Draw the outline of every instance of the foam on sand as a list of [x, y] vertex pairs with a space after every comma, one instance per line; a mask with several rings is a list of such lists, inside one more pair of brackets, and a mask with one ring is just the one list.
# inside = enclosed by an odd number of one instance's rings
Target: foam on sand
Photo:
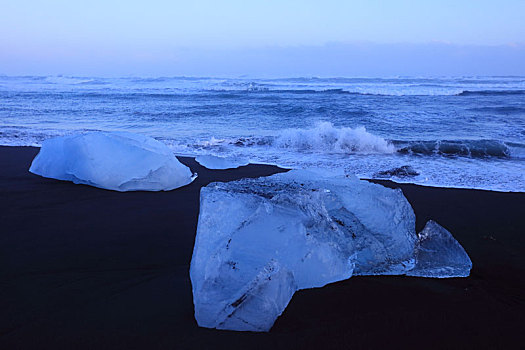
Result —
[[235, 157], [221, 157], [210, 155], [200, 155], [195, 158], [196, 162], [205, 167], [205, 168], [217, 170], [229, 169], [238, 168], [238, 167], [247, 165], [250, 163], [247, 159]]

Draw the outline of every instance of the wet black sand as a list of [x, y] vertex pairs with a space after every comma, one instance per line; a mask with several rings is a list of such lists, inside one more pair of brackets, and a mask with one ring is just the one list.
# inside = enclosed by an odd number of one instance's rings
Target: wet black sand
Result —
[[430, 217], [450, 230], [465, 248], [473, 261], [474, 267], [470, 278], [441, 280], [403, 277], [356, 277], [318, 289], [297, 292], [283, 315], [278, 319], [270, 333], [262, 334], [219, 331], [199, 328], [194, 321], [191, 288], [188, 272], [197, 221], [200, 187], [210, 182], [268, 175], [280, 170], [272, 166], [252, 165], [235, 170], [213, 171], [202, 168], [190, 158], [181, 159], [200, 175], [192, 185], [170, 192], [146, 193], [120, 193], [41, 178], [26, 171], [39, 149], [27, 147], [0, 147], [0, 349], [103, 349], [107, 348], [144, 349], [272, 349], [469, 348], [520, 348], [525, 342], [525, 194], [423, 187], [414, 185], [399, 185], [386, 181], [380, 183], [401, 188], [416, 212], [418, 231]]

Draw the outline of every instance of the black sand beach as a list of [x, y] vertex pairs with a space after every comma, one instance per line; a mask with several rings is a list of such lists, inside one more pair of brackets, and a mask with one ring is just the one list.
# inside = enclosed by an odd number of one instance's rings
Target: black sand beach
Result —
[[400, 187], [414, 208], [419, 231], [428, 219], [433, 219], [451, 231], [472, 258], [473, 266], [471, 277], [462, 279], [429, 279], [392, 276], [356, 277], [318, 289], [297, 292], [288, 307], [269, 333], [263, 334], [220, 331], [199, 328], [194, 320], [189, 268], [197, 223], [200, 187], [212, 182], [268, 175], [281, 170], [272, 166], [252, 165], [235, 170], [213, 171], [202, 168], [191, 158], [180, 159], [200, 175], [190, 186], [169, 192], [149, 193], [144, 192], [120, 193], [38, 177], [26, 171], [39, 149], [27, 147], [0, 147], [0, 349], [136, 349], [276, 349], [465, 348], [469, 349], [492, 348], [508, 349], [519, 348], [525, 344], [525, 194], [438, 188], [396, 184], [386, 181], [375, 181], [390, 187]]

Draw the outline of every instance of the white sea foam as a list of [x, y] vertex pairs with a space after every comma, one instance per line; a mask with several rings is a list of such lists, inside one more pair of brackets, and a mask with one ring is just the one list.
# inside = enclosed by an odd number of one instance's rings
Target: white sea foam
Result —
[[509, 155], [514, 158], [519, 159], [525, 159], [525, 147], [523, 144], [519, 144], [513, 143], [508, 145], [509, 151]]
[[307, 151], [329, 153], [362, 153], [366, 154], [375, 153], [395, 153], [395, 147], [383, 138], [366, 131], [365, 127], [350, 128], [346, 127], [337, 128], [331, 122], [320, 122], [315, 128], [309, 129], [289, 129], [282, 131], [274, 141], [274, 145], [281, 148], [292, 148], [301, 151]]
[[250, 164], [248, 160], [244, 158], [232, 157], [221, 157], [210, 155], [202, 155], [195, 158], [198, 163], [206, 168], [211, 169], [220, 170], [237, 168], [243, 166]]

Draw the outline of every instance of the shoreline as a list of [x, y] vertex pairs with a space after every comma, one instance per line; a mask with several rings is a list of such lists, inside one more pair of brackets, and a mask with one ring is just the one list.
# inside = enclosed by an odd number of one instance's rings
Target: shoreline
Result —
[[[525, 193], [525, 186], [514, 187], [511, 189], [498, 189], [498, 186], [493, 183], [495, 187], [485, 186], [478, 186], [472, 185], [472, 187], [463, 186], [452, 184], [441, 184], [438, 182], [429, 182], [428, 178], [423, 181], [417, 181], [416, 177], [410, 176], [391, 178], [377, 176], [381, 172], [395, 170], [399, 168], [394, 166], [393, 169], [387, 170], [385, 168], [373, 174], [363, 175], [360, 176], [355, 174], [360, 180], [373, 181], [382, 181], [391, 182], [400, 185], [417, 185], [423, 187], [429, 187], [445, 189], [461, 189], [487, 191], [502, 193]], [[274, 168], [288, 171], [295, 168], [292, 166], [288, 166], [274, 162], [270, 162], [262, 161], [258, 162], [254, 161], [249, 163], [248, 165], [275, 167]], [[0, 142], [0, 147], [5, 148], [30, 148], [39, 149], [41, 145], [35, 144], [31, 145], [1, 144]], [[175, 156], [180, 159], [188, 159], [192, 161], [200, 155], [183, 154], [177, 153], [171, 146], [170, 149]], [[343, 168], [334, 168], [329, 171], [338, 171]], [[474, 157], [472, 160], [478, 160], [483, 158]], [[521, 184], [521, 180], [515, 179]], [[209, 170], [219, 170], [217, 169], [206, 169]], [[454, 156], [449, 158], [453, 160]], [[502, 179], [501, 175], [498, 179]]]
[[473, 261], [471, 276], [467, 278], [433, 279], [399, 276], [355, 277], [320, 288], [297, 292], [270, 332], [261, 334], [211, 330], [197, 327], [194, 319], [189, 269], [198, 215], [200, 188], [214, 181], [230, 181], [246, 177], [266, 176], [288, 170], [269, 165], [252, 164], [235, 169], [211, 170], [202, 167], [191, 157], [177, 157], [199, 175], [194, 182], [182, 188], [167, 192], [115, 192], [36, 176], [26, 171], [38, 150], [34, 147], [0, 146], [0, 282], [0, 348], [7, 348], [229, 348], [276, 348], [280, 349], [313, 348], [427, 347], [436, 348], [517, 348], [525, 342], [525, 308], [523, 287], [525, 283], [525, 193], [433, 187], [397, 183], [387, 180], [367, 180], [394, 188], [401, 188], [416, 213], [416, 231], [420, 231], [428, 219], [433, 219], [449, 230], [465, 249]]

